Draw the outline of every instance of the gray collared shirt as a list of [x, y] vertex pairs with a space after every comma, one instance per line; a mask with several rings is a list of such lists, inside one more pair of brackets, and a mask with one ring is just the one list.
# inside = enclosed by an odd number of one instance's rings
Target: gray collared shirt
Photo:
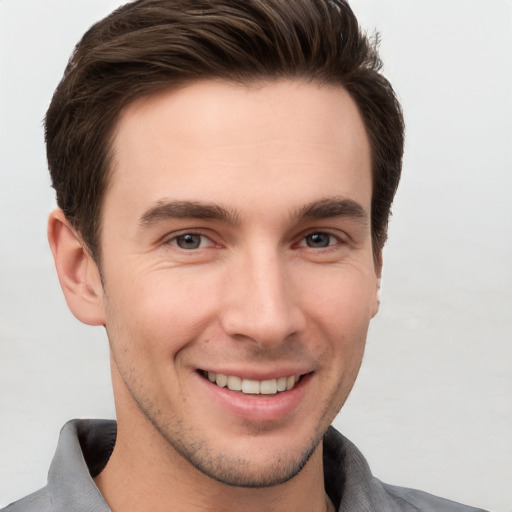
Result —
[[[101, 472], [112, 452], [116, 436], [116, 425], [115, 421], [99, 420], [72, 420], [62, 428], [57, 449], [49, 471], [46, 487], [4, 508], [0, 512], [111, 512], [95, 484], [93, 478]], [[352, 443], [331, 427], [324, 437], [324, 466], [326, 491], [339, 512], [486, 512], [480, 509], [469, 507], [416, 490], [387, 485], [373, 477], [366, 461], [359, 451]]]

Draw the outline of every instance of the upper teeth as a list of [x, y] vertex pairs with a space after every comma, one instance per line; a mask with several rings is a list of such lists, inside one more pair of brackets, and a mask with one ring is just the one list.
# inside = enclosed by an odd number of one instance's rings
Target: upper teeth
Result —
[[221, 387], [226, 387], [231, 390], [236, 391], [240, 391], [247, 394], [274, 394], [278, 392], [291, 390], [298, 381], [299, 381], [300, 375], [294, 375], [286, 377], [281, 377], [277, 379], [262, 380], [261, 381], [242, 378], [235, 376], [228, 376], [218, 373], [212, 372], [208, 372], [208, 379], [214, 383]]

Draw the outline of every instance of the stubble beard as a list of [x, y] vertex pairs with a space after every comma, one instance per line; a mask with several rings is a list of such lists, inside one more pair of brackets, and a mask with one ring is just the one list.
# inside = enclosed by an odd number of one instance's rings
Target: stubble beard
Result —
[[[218, 449], [214, 446], [214, 441], [208, 440], [199, 432], [186, 424], [183, 418], [178, 417], [169, 410], [166, 415], [149, 397], [153, 395], [133, 378], [136, 373], [133, 368], [125, 373], [120, 367], [112, 350], [113, 360], [120, 378], [139, 411], [162, 439], [172, 452], [206, 476], [222, 484], [242, 488], [262, 488], [280, 485], [297, 476], [306, 465], [319, 446], [327, 429], [349, 394], [350, 389], [340, 396], [336, 390], [345, 388], [343, 374], [339, 375], [338, 382], [332, 387], [330, 395], [324, 397], [322, 410], [316, 426], [300, 448], [281, 452], [271, 457], [263, 464], [256, 465], [250, 455], [241, 456]], [[272, 430], [271, 425], [267, 428], [263, 427], [259, 431], [253, 426], [251, 434], [257, 439], [264, 438], [265, 434]]]
[[[146, 390], [139, 388], [135, 382], [130, 383], [123, 377], [123, 372], [119, 372], [125, 386], [142, 415], [151, 425], [169, 448], [173, 457], [172, 452], [206, 476], [222, 484], [242, 488], [260, 488], [276, 486], [287, 482], [300, 473], [319, 446], [327, 429], [346, 399], [350, 390], [340, 396], [335, 390], [343, 387], [344, 377], [340, 375], [337, 385], [329, 396], [323, 398], [323, 411], [314, 430], [302, 449], [283, 451], [257, 467], [250, 455], [240, 456], [218, 449], [213, 445], [214, 441], [208, 440], [192, 427], [185, 425], [184, 420], [171, 413], [167, 415], [148, 398], [151, 394]], [[258, 429], [253, 426], [251, 434], [257, 439], [263, 437], [272, 427]]]
[[266, 463], [265, 467], [255, 468], [253, 461], [246, 457], [238, 457], [222, 452], [214, 452], [204, 439], [198, 439], [191, 429], [185, 428], [181, 421], [174, 422], [172, 428], [169, 422], [161, 421], [152, 414], [150, 410], [138, 401], [132, 393], [134, 399], [140, 411], [172, 450], [176, 452], [181, 458], [206, 476], [220, 483], [230, 486], [244, 488], [262, 488], [280, 485], [290, 480], [300, 473], [322, 441], [325, 432], [317, 432], [304, 449], [298, 453], [290, 453], [285, 456], [278, 456]]

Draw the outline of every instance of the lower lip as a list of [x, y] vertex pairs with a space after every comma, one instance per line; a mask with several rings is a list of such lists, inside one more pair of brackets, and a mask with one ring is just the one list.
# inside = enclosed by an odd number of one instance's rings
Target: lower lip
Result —
[[227, 388], [222, 388], [212, 383], [207, 379], [199, 375], [197, 376], [202, 382], [208, 394], [213, 400], [229, 413], [241, 419], [254, 422], [259, 422], [278, 421], [285, 418], [297, 410], [302, 401], [312, 374], [305, 374], [300, 380], [291, 390], [278, 393], [274, 395], [253, 395], [231, 390]]

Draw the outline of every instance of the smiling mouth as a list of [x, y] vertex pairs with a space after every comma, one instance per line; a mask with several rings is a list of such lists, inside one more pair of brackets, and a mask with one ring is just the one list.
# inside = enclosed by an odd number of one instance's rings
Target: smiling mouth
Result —
[[220, 387], [250, 395], [274, 395], [282, 392], [289, 391], [295, 387], [301, 379], [302, 375], [297, 375], [285, 376], [275, 379], [262, 380], [262, 381], [247, 379], [236, 376], [230, 376], [218, 373], [201, 370], [199, 372], [203, 377], [208, 379], [212, 383]]

